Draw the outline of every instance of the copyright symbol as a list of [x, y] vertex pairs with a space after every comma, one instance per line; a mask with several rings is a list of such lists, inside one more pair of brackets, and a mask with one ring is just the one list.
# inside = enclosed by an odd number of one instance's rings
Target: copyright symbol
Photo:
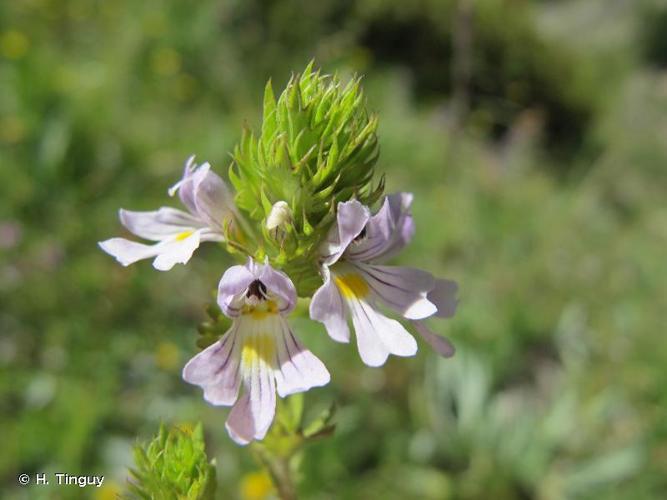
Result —
[[23, 485], [27, 485], [30, 481], [30, 476], [27, 474], [21, 474], [18, 476], [18, 480], [19, 484]]

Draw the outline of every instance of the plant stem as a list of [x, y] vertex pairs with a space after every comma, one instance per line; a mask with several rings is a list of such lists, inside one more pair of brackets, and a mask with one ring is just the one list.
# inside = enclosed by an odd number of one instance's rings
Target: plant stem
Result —
[[268, 471], [281, 500], [297, 500], [296, 490], [295, 489], [290, 464], [290, 457], [275, 456], [262, 446], [256, 446], [255, 449], [257, 457], [262, 464]]

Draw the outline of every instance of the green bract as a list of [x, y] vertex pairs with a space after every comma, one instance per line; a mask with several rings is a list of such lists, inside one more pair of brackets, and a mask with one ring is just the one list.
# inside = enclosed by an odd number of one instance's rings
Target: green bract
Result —
[[245, 128], [240, 144], [235, 148], [229, 177], [236, 190], [235, 202], [242, 215], [251, 221], [237, 230], [228, 229], [229, 250], [233, 252], [242, 249], [260, 261], [267, 255], [272, 264], [288, 273], [293, 280], [300, 295], [308, 295], [320, 284], [317, 268], [317, 250], [333, 222], [337, 203], [355, 198], [367, 205], [373, 204], [382, 195], [384, 181], [372, 186], [372, 178], [378, 154], [377, 117], [368, 113], [358, 77], [343, 85], [337, 76], [324, 75], [314, 70], [311, 62], [302, 74], [293, 76], [279, 98], [275, 99], [270, 81], [265, 88], [262, 125], [259, 133]]

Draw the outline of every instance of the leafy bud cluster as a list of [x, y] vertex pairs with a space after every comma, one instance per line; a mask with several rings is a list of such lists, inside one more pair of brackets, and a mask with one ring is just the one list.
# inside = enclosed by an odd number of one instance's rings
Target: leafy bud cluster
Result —
[[263, 107], [263, 121], [259, 134], [246, 128], [235, 150], [228, 176], [236, 191], [235, 203], [242, 215], [255, 223], [243, 228], [248, 235], [247, 239], [239, 232], [227, 231], [230, 252], [242, 248], [258, 260], [268, 257], [272, 264], [284, 270], [294, 281], [301, 296], [307, 295], [317, 287], [320, 280], [317, 274], [317, 249], [334, 221], [336, 204], [355, 198], [366, 205], [372, 205], [382, 196], [384, 181], [372, 186], [372, 177], [378, 156], [377, 117], [368, 113], [359, 77], [344, 85], [337, 76], [323, 75], [310, 63], [303, 72], [291, 78], [282, 94], [276, 100], [270, 81], [266, 84]]
[[133, 479], [128, 486], [133, 498], [206, 500], [215, 498], [216, 484], [215, 460], [209, 462], [205, 449], [202, 425], [198, 424], [194, 429], [173, 427], [168, 429], [162, 424], [157, 435], [150, 443], [136, 445], [134, 451], [135, 468], [130, 470]]

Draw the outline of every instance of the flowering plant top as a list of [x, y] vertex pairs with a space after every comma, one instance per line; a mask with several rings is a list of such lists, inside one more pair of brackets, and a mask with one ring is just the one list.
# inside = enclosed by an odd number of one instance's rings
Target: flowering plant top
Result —
[[120, 221], [132, 234], [155, 243], [146, 244], [115, 237], [100, 243], [101, 248], [126, 266], [151, 257], [155, 268], [165, 272], [178, 263], [186, 264], [202, 242], [217, 242], [240, 262], [223, 273], [218, 290], [217, 305], [232, 324], [226, 332], [188, 362], [183, 371], [183, 380], [203, 388], [205, 400], [214, 405], [232, 406], [226, 426], [231, 438], [241, 445], [265, 438], [276, 413], [277, 395], [283, 397], [327, 384], [331, 377], [323, 362], [302, 344], [287, 320], [299, 296], [310, 300], [310, 318], [323, 324], [332, 340], [349, 344], [353, 330], [360, 358], [368, 366], [382, 366], [391, 354], [404, 357], [417, 353], [417, 342], [406, 327], [412, 328], [444, 358], [454, 355], [454, 347], [446, 338], [433, 333], [423, 321], [430, 317], [452, 317], [457, 305], [455, 281], [433, 277], [428, 271], [387, 264], [414, 238], [415, 225], [411, 212], [413, 195], [399, 192], [383, 197], [384, 181], [374, 182], [373, 175], [378, 156], [377, 117], [368, 113], [358, 77], [343, 85], [337, 77], [322, 74], [310, 64], [302, 74], [293, 76], [277, 100], [269, 81], [264, 94], [263, 122], [259, 132], [244, 130], [228, 172], [231, 189], [208, 163], [197, 165], [191, 156], [186, 162], [182, 177], [168, 192], [178, 196], [185, 210], [168, 207], [146, 212], [120, 210]]

